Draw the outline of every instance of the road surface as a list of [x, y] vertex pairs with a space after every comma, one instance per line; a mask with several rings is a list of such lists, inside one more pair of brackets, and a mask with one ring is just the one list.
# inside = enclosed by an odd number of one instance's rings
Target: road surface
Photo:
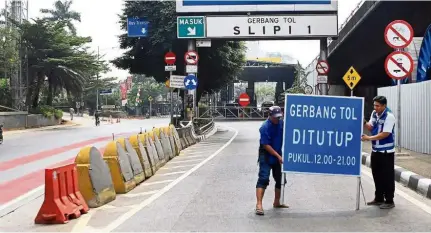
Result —
[[[389, 210], [382, 210], [377, 207], [365, 206], [361, 195], [361, 209], [355, 212], [356, 198], [356, 178], [329, 176], [305, 175], [287, 175], [286, 201], [292, 208], [276, 210], [272, 209], [273, 187], [274, 183], [272, 179], [264, 199], [265, 216], [254, 215], [255, 199], [255, 188], [258, 170], [257, 155], [260, 122], [242, 122], [234, 123], [224, 122], [217, 125], [222, 129], [204, 142], [187, 148], [181, 155], [173, 159], [154, 176], [127, 194], [117, 196], [116, 200], [98, 209], [92, 209], [89, 214], [63, 225], [45, 226], [32, 224], [43, 197], [22, 208], [21, 212], [12, 213], [0, 219], [0, 231], [36, 231], [87, 232], [187, 231], [245, 231], [249, 232], [292, 231], [429, 231], [431, 224], [431, 202], [398, 184], [395, 198], [396, 208]], [[370, 169], [362, 167], [362, 182], [367, 202], [373, 198], [374, 187]]]

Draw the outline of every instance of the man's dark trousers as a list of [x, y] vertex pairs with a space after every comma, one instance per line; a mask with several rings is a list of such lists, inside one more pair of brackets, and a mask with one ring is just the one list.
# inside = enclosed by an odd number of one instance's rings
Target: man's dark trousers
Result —
[[371, 167], [376, 190], [375, 193], [375, 201], [383, 202], [385, 198], [387, 203], [393, 203], [394, 194], [395, 190], [395, 174], [394, 165], [395, 153], [393, 152], [389, 153], [385, 152], [372, 152], [371, 157]]

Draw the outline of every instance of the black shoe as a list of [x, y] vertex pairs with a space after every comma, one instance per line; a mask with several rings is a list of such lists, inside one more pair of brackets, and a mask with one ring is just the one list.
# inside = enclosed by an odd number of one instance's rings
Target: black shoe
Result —
[[374, 200], [372, 201], [367, 203], [367, 205], [370, 205], [379, 206], [385, 203], [382, 201], [378, 201]]
[[392, 203], [385, 203], [381, 205], [380, 204], [380, 209], [390, 209], [395, 207], [395, 205], [392, 201]]

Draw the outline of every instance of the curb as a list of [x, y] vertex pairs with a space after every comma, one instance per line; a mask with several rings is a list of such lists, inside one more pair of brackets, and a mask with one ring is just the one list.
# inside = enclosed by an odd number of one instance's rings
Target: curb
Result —
[[[399, 166], [395, 165], [395, 180], [403, 185], [427, 198], [431, 199], [431, 179], [425, 178], [413, 172], [407, 170]], [[369, 153], [363, 152], [361, 162], [362, 160], [362, 164], [368, 167], [371, 167], [371, 156]]]
[[31, 128], [16, 130], [6, 131], [5, 130], [3, 134], [6, 135], [11, 135], [25, 133], [39, 131], [49, 130], [54, 129], [71, 127], [75, 126], [79, 126], [82, 124], [76, 123], [71, 123], [73, 124], [61, 125], [49, 126], [43, 127]]

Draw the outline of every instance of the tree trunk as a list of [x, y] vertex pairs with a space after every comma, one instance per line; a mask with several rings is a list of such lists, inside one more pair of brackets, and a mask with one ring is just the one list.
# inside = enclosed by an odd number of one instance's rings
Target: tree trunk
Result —
[[48, 86], [47, 102], [46, 104], [49, 106], [52, 106], [53, 98], [53, 87], [50, 76], [48, 79], [48, 83], [49, 87]]
[[44, 76], [43, 72], [38, 72], [37, 75], [37, 82], [36, 87], [34, 91], [33, 104], [33, 108], [37, 108], [39, 100], [39, 96], [41, 87], [43, 85], [44, 81]]

